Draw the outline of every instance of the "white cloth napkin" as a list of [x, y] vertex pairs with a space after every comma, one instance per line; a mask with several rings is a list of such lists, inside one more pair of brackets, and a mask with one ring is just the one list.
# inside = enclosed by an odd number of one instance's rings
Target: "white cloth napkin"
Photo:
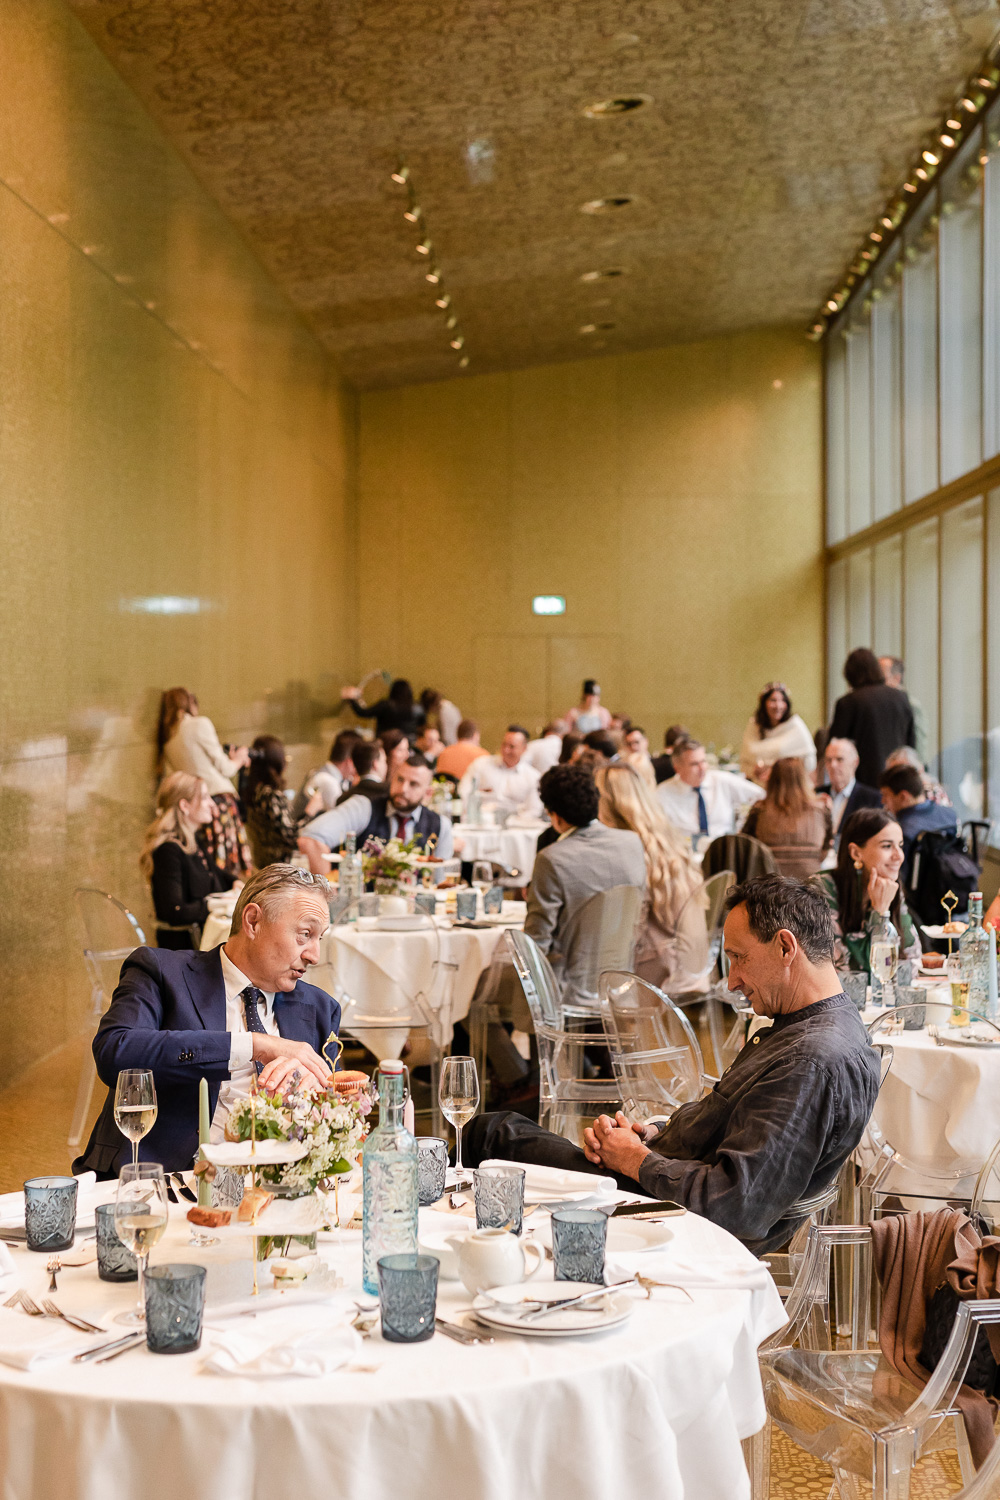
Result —
[[617, 1193], [617, 1184], [615, 1178], [556, 1168], [532, 1163], [508, 1161], [501, 1159], [491, 1159], [482, 1162], [481, 1166], [513, 1166], [522, 1168], [525, 1172], [525, 1193], [528, 1200], [555, 1200], [562, 1197], [584, 1193], [601, 1197]]
[[32, 1317], [20, 1310], [0, 1307], [0, 1362], [24, 1370], [30, 1370], [47, 1363], [69, 1360], [75, 1355], [108, 1341], [109, 1335], [105, 1333], [93, 1335], [78, 1331], [61, 1319]]
[[[98, 1204], [114, 1200], [117, 1190], [117, 1182], [97, 1181], [95, 1172], [85, 1172], [78, 1177], [77, 1204], [77, 1224], [92, 1227], [94, 1219], [94, 1210]], [[24, 1195], [23, 1190], [0, 1195], [0, 1227], [24, 1226], [25, 1218]]]
[[751, 1259], [714, 1258], [696, 1266], [667, 1254], [652, 1255], [636, 1252], [609, 1257], [606, 1267], [606, 1279], [610, 1282], [629, 1275], [640, 1274], [654, 1281], [661, 1280], [692, 1290], [762, 1290], [768, 1285], [770, 1278], [767, 1267]]
[[[328, 1281], [325, 1286], [313, 1291], [307, 1286], [288, 1290], [270, 1289], [253, 1296], [213, 1306], [206, 1306], [204, 1319], [205, 1327], [224, 1327], [229, 1320], [249, 1315], [261, 1315], [279, 1308], [293, 1311], [302, 1306], [330, 1303], [332, 1287]], [[342, 1304], [338, 1314], [343, 1315]]]
[[250, 1324], [245, 1320], [213, 1337], [213, 1345], [201, 1368], [210, 1373], [258, 1378], [284, 1376], [319, 1377], [333, 1373], [349, 1362], [360, 1348], [360, 1336], [346, 1323], [343, 1309], [327, 1309], [324, 1313], [313, 1307], [307, 1311], [291, 1313], [283, 1309], [262, 1314]]
[[16, 1275], [16, 1266], [8, 1248], [4, 1244], [0, 1243], [0, 1286], [3, 1286], [7, 1279]]

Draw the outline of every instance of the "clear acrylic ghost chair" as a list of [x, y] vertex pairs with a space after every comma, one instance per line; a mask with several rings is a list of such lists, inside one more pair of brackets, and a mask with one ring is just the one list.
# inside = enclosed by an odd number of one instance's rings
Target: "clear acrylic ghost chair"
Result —
[[[110, 1003], [124, 961], [137, 947], [146, 944], [145, 936], [134, 915], [116, 898], [99, 889], [82, 887], [74, 891], [74, 903], [85, 933], [83, 957], [91, 983], [90, 1015], [95, 1028]], [[88, 1050], [82, 1064], [68, 1139], [70, 1150], [78, 1149], [83, 1138], [97, 1075], [92, 1053]]]
[[976, 1179], [968, 1214], [982, 1234], [995, 1235], [1000, 1234], [1000, 1140], [998, 1140], [987, 1157]]
[[[1000, 1323], [1000, 1300], [960, 1303], [950, 1339], [934, 1372], [922, 1392], [898, 1374], [883, 1357], [878, 1346], [878, 1286], [873, 1270], [871, 1229], [867, 1226], [814, 1226], [810, 1231], [801, 1272], [787, 1305], [788, 1323], [760, 1347], [760, 1363], [767, 1415], [796, 1444], [832, 1468], [836, 1493], [844, 1500], [858, 1500], [862, 1480], [871, 1485], [872, 1500], [907, 1500], [912, 1468], [927, 1453], [941, 1449], [956, 1450], [964, 1478], [972, 1479], [973, 1471], [964, 1421], [954, 1404], [981, 1326]], [[832, 1314], [831, 1270], [834, 1252], [850, 1258], [850, 1275], [855, 1288], [850, 1326], [841, 1332]], [[746, 1446], [754, 1500], [768, 1500], [770, 1427], [766, 1425]]]
[[958, 1492], [953, 1496], [953, 1500], [996, 1500], [1000, 1495], [1000, 1441], [995, 1441], [981, 1468], [971, 1480]]
[[593, 1034], [591, 1013], [565, 1015], [558, 984], [550, 963], [532, 939], [521, 931], [507, 930], [506, 939], [515, 970], [531, 1014], [539, 1056], [539, 1124], [580, 1145], [583, 1126], [597, 1114], [618, 1109], [620, 1097], [616, 1080], [586, 1080], [579, 1076], [584, 1046]]
[[633, 973], [611, 970], [602, 974], [599, 983], [602, 1016], [622, 1109], [633, 1123], [641, 1123], [655, 1117], [669, 1117], [678, 1106], [701, 1098], [716, 1080], [706, 1077], [701, 1049], [686, 1015], [659, 989]]
[[[943, 1203], [970, 1204], [984, 1159], [955, 1157], [945, 1146], [940, 1155], [922, 1152], [906, 1141], [890, 1141], [874, 1117], [870, 1120], [862, 1155], [866, 1167], [860, 1187], [860, 1217], [865, 1221], [884, 1212], [887, 1199], [900, 1200], [906, 1207], [921, 1208]], [[948, 1023], [951, 1007], [947, 1002], [929, 1000], [921, 1004], [898, 1006], [879, 1014], [867, 1028], [873, 1043], [880, 1042], [891, 1048], [893, 1037], [934, 1027], [946, 1038], [951, 1030]], [[985, 1018], [975, 1018], [968, 1029], [1000, 1043], [1000, 1028]]]

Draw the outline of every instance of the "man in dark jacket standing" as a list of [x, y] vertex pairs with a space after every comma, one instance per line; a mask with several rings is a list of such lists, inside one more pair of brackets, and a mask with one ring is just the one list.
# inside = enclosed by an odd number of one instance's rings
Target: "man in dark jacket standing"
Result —
[[845, 738], [854, 742], [860, 759], [856, 774], [858, 782], [877, 789], [888, 755], [903, 745], [915, 747], [916, 741], [913, 711], [905, 691], [886, 684], [878, 658], [868, 648], [857, 648], [848, 655], [843, 672], [851, 691], [837, 700], [828, 738]]

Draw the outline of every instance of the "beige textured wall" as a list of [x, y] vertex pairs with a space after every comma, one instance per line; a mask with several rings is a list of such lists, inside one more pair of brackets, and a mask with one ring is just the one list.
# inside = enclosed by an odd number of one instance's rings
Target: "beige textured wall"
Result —
[[[797, 330], [752, 333], [646, 353], [362, 395], [359, 458], [360, 660], [440, 687], [480, 723], [490, 744], [513, 715], [533, 727], [575, 701], [584, 675], [600, 676], [607, 706], [627, 711], [659, 738], [668, 722], [683, 721], [708, 742], [737, 741], [765, 681], [781, 677], [810, 726], [819, 721], [822, 699], [822, 621], [819, 355]], [[533, 594], [564, 594], [567, 614], [546, 620], [530, 614]]]
[[[59, 0], [6, 0], [0, 25], [0, 916], [0, 982], [6, 1079], [82, 1026], [87, 992], [70, 895], [77, 884], [93, 883], [119, 894], [145, 918], [148, 904], [135, 859], [150, 808], [152, 715], [160, 688], [182, 682], [194, 689], [224, 738], [246, 738], [266, 726], [296, 742], [311, 739], [331, 687], [354, 669], [352, 520], [354, 408], [323, 354], [229, 226]], [[136, 613], [132, 601], [160, 596], [199, 600], [197, 614]]]

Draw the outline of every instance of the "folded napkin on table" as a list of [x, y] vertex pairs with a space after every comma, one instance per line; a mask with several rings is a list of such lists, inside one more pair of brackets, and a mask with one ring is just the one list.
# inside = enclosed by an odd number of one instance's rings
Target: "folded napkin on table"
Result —
[[349, 1362], [361, 1347], [360, 1335], [348, 1324], [344, 1309], [328, 1309], [325, 1315], [313, 1307], [300, 1313], [282, 1309], [265, 1313], [250, 1323], [244, 1319], [238, 1325], [212, 1335], [212, 1346], [201, 1368], [210, 1373], [260, 1378], [283, 1376], [319, 1377], [333, 1373]]
[[[278, 1308], [294, 1310], [301, 1306], [330, 1303], [334, 1288], [328, 1280], [325, 1285], [313, 1291], [308, 1285], [281, 1290], [277, 1288], [262, 1291], [257, 1295], [205, 1308], [204, 1321], [206, 1327], [218, 1327], [227, 1323], [231, 1319], [249, 1315], [258, 1315], [272, 1311]], [[343, 1300], [338, 1311], [343, 1314]]]
[[698, 1265], [692, 1265], [666, 1254], [622, 1253], [608, 1260], [605, 1277], [609, 1282], [639, 1273], [653, 1281], [660, 1281], [682, 1287], [686, 1290], [762, 1290], [769, 1284], [770, 1276], [767, 1267], [760, 1262], [738, 1259], [713, 1259]]
[[43, 1364], [70, 1359], [74, 1356], [108, 1341], [108, 1333], [88, 1334], [77, 1330], [61, 1319], [32, 1317], [19, 1310], [0, 1307], [0, 1363], [24, 1370], [31, 1370]]
[[3, 1286], [7, 1278], [14, 1276], [16, 1273], [15, 1263], [8, 1248], [4, 1244], [0, 1243], [0, 1286]]
[[480, 1166], [513, 1166], [523, 1168], [526, 1174], [525, 1181], [525, 1196], [533, 1199], [554, 1200], [567, 1195], [585, 1193], [598, 1196], [606, 1196], [617, 1192], [617, 1183], [614, 1178], [583, 1172], [577, 1172], [531, 1163], [491, 1159], [482, 1162]]
[[[94, 1210], [98, 1204], [114, 1200], [117, 1190], [117, 1183], [113, 1181], [98, 1182], [94, 1172], [84, 1172], [78, 1177], [77, 1204], [77, 1223], [93, 1223]], [[23, 1227], [25, 1220], [24, 1194], [22, 1190], [0, 1195], [0, 1226]]]

